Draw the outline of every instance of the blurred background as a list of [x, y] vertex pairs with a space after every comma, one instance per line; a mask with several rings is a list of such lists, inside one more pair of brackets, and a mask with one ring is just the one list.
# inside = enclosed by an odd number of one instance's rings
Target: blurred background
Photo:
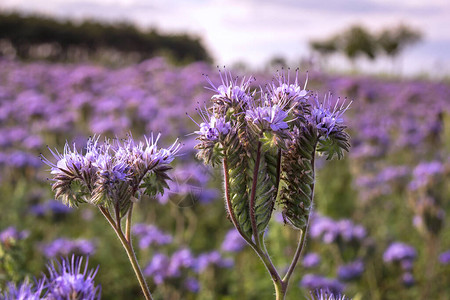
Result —
[[[315, 209], [306, 250], [292, 280], [287, 299], [307, 298], [310, 290], [325, 287], [356, 299], [448, 299], [450, 295], [450, 236], [449, 232], [450, 194], [450, 4], [446, 1], [299, 1], [136, 1], [110, 0], [29, 2], [24, 0], [1, 0], [0, 10], [0, 287], [40, 275], [47, 260], [74, 253], [90, 256], [90, 266], [101, 265], [96, 279], [103, 287], [103, 299], [138, 299], [140, 291], [124, 251], [106, 222], [94, 208], [85, 205], [77, 209], [69, 209], [53, 199], [47, 167], [39, 160], [39, 154], [52, 157], [47, 147], [61, 149], [66, 141], [84, 147], [89, 136], [124, 137], [131, 132], [138, 141], [152, 132], [162, 132], [161, 146], [167, 146], [178, 136], [184, 144], [183, 155], [177, 158], [170, 189], [163, 196], [139, 203], [133, 216], [137, 225], [133, 230], [138, 256], [156, 299], [272, 299], [272, 284], [262, 264], [236, 234], [223, 209], [221, 171], [205, 167], [195, 157], [193, 132], [197, 125], [184, 115], [200, 120], [194, 109], [207, 103], [212, 95], [203, 73], [218, 85], [220, 81], [216, 66], [224, 66], [236, 76], [256, 76], [255, 88], [270, 82], [276, 70], [300, 68], [299, 81], [322, 97], [328, 92], [354, 101], [345, 118], [352, 141], [352, 149], [344, 160], [327, 162], [319, 158]], [[297, 233], [284, 225], [279, 212], [275, 212], [267, 237], [269, 250], [279, 270], [286, 268], [295, 249]]]

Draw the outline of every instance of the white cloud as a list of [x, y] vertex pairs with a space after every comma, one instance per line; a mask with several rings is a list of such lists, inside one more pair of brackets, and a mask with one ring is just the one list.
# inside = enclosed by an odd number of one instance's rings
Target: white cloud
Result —
[[[430, 51], [444, 45], [441, 41], [450, 41], [450, 30], [442, 30], [450, 27], [450, 0], [396, 0], [352, 0], [346, 1], [332, 0], [328, 1], [306, 0], [196, 0], [192, 1], [172, 0], [154, 0], [150, 1], [136, 0], [48, 0], [44, 2], [21, 0], [2, 0], [1, 7], [43, 12], [51, 14], [80, 18], [85, 17], [98, 17], [109, 20], [130, 20], [144, 27], [155, 26], [165, 32], [181, 32], [188, 31], [201, 36], [220, 64], [229, 64], [241, 59], [253, 65], [260, 64], [273, 55], [279, 54], [292, 58], [307, 54], [308, 41], [313, 38], [323, 38], [343, 30], [349, 26], [358, 23], [364, 24], [373, 30], [396, 25], [402, 22], [421, 30], [427, 39], [422, 47], [437, 60], [441, 59], [445, 60], [450, 59], [440, 51]], [[413, 63], [418, 64], [420, 60], [415, 59]]]

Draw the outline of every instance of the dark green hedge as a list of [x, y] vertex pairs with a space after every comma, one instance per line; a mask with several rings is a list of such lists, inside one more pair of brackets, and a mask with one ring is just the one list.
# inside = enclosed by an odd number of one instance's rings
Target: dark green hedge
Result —
[[[15, 13], [0, 13], [0, 40], [7, 40], [14, 50], [16, 56], [22, 59], [44, 58], [52, 60], [63, 60], [72, 59], [77, 56], [92, 56], [100, 51], [111, 50], [127, 55], [132, 54], [140, 61], [156, 55], [164, 54], [177, 63], [189, 63], [195, 61], [211, 61], [211, 58], [199, 38], [185, 34], [167, 35], [160, 34], [155, 29], [143, 31], [128, 23], [104, 23], [87, 20], [80, 23], [75, 23], [71, 21], [64, 21], [36, 15], [26, 16]], [[1, 47], [6, 47], [0, 45], [0, 55], [5, 52]], [[47, 50], [42, 51], [44, 44]], [[37, 49], [41, 46], [41, 52]]]

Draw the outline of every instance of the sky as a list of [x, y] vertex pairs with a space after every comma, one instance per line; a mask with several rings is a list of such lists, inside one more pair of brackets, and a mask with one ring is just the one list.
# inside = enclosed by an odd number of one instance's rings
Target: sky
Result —
[[[1, 0], [0, 9], [11, 11], [36, 12], [58, 17], [75, 19], [92, 18], [109, 21], [130, 21], [143, 28], [156, 27], [162, 32], [171, 33], [182, 33], [187, 32], [201, 38], [218, 65], [231, 65], [237, 62], [244, 62], [248, 65], [255, 68], [262, 66], [275, 56], [285, 57], [290, 62], [297, 62], [303, 57], [308, 57], [311, 52], [308, 45], [311, 39], [324, 39], [342, 31], [355, 24], [361, 24], [375, 33], [383, 28], [393, 27], [402, 23], [420, 31], [423, 35], [423, 40], [405, 51], [401, 58], [403, 72], [410, 74], [423, 72], [450, 75], [450, 0], [347, 0], [226, 0], [78, 0], [46, 0], [40, 1], [18, 0]], [[381, 70], [388, 65], [380, 64], [364, 64], [367, 70]], [[343, 63], [338, 60], [330, 61], [330, 69], [337, 68]]]

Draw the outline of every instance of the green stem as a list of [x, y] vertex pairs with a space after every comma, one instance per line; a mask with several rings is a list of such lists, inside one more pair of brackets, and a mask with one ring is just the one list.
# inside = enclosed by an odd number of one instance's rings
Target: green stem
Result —
[[131, 244], [131, 223], [132, 219], [133, 203], [131, 203], [127, 214], [126, 225], [126, 237], [127, 241]]
[[128, 241], [123, 233], [121, 228], [115, 224], [113, 219], [108, 211], [103, 207], [99, 207], [100, 210], [105, 217], [108, 221], [118, 237], [122, 244], [126, 252], [134, 270], [146, 300], [153, 300], [151, 294], [144, 277], [139, 265], [134, 251], [131, 242]]
[[276, 300], [284, 300], [286, 295], [287, 288], [287, 284], [286, 283], [281, 281], [282, 282], [276, 282], [274, 281], [275, 290], [276, 294]]
[[283, 279], [283, 280], [286, 284], [287, 285], [294, 270], [297, 264], [305, 244], [308, 226], [308, 224], [305, 229], [302, 232], [298, 243], [297, 248], [291, 263], [286, 274]]

